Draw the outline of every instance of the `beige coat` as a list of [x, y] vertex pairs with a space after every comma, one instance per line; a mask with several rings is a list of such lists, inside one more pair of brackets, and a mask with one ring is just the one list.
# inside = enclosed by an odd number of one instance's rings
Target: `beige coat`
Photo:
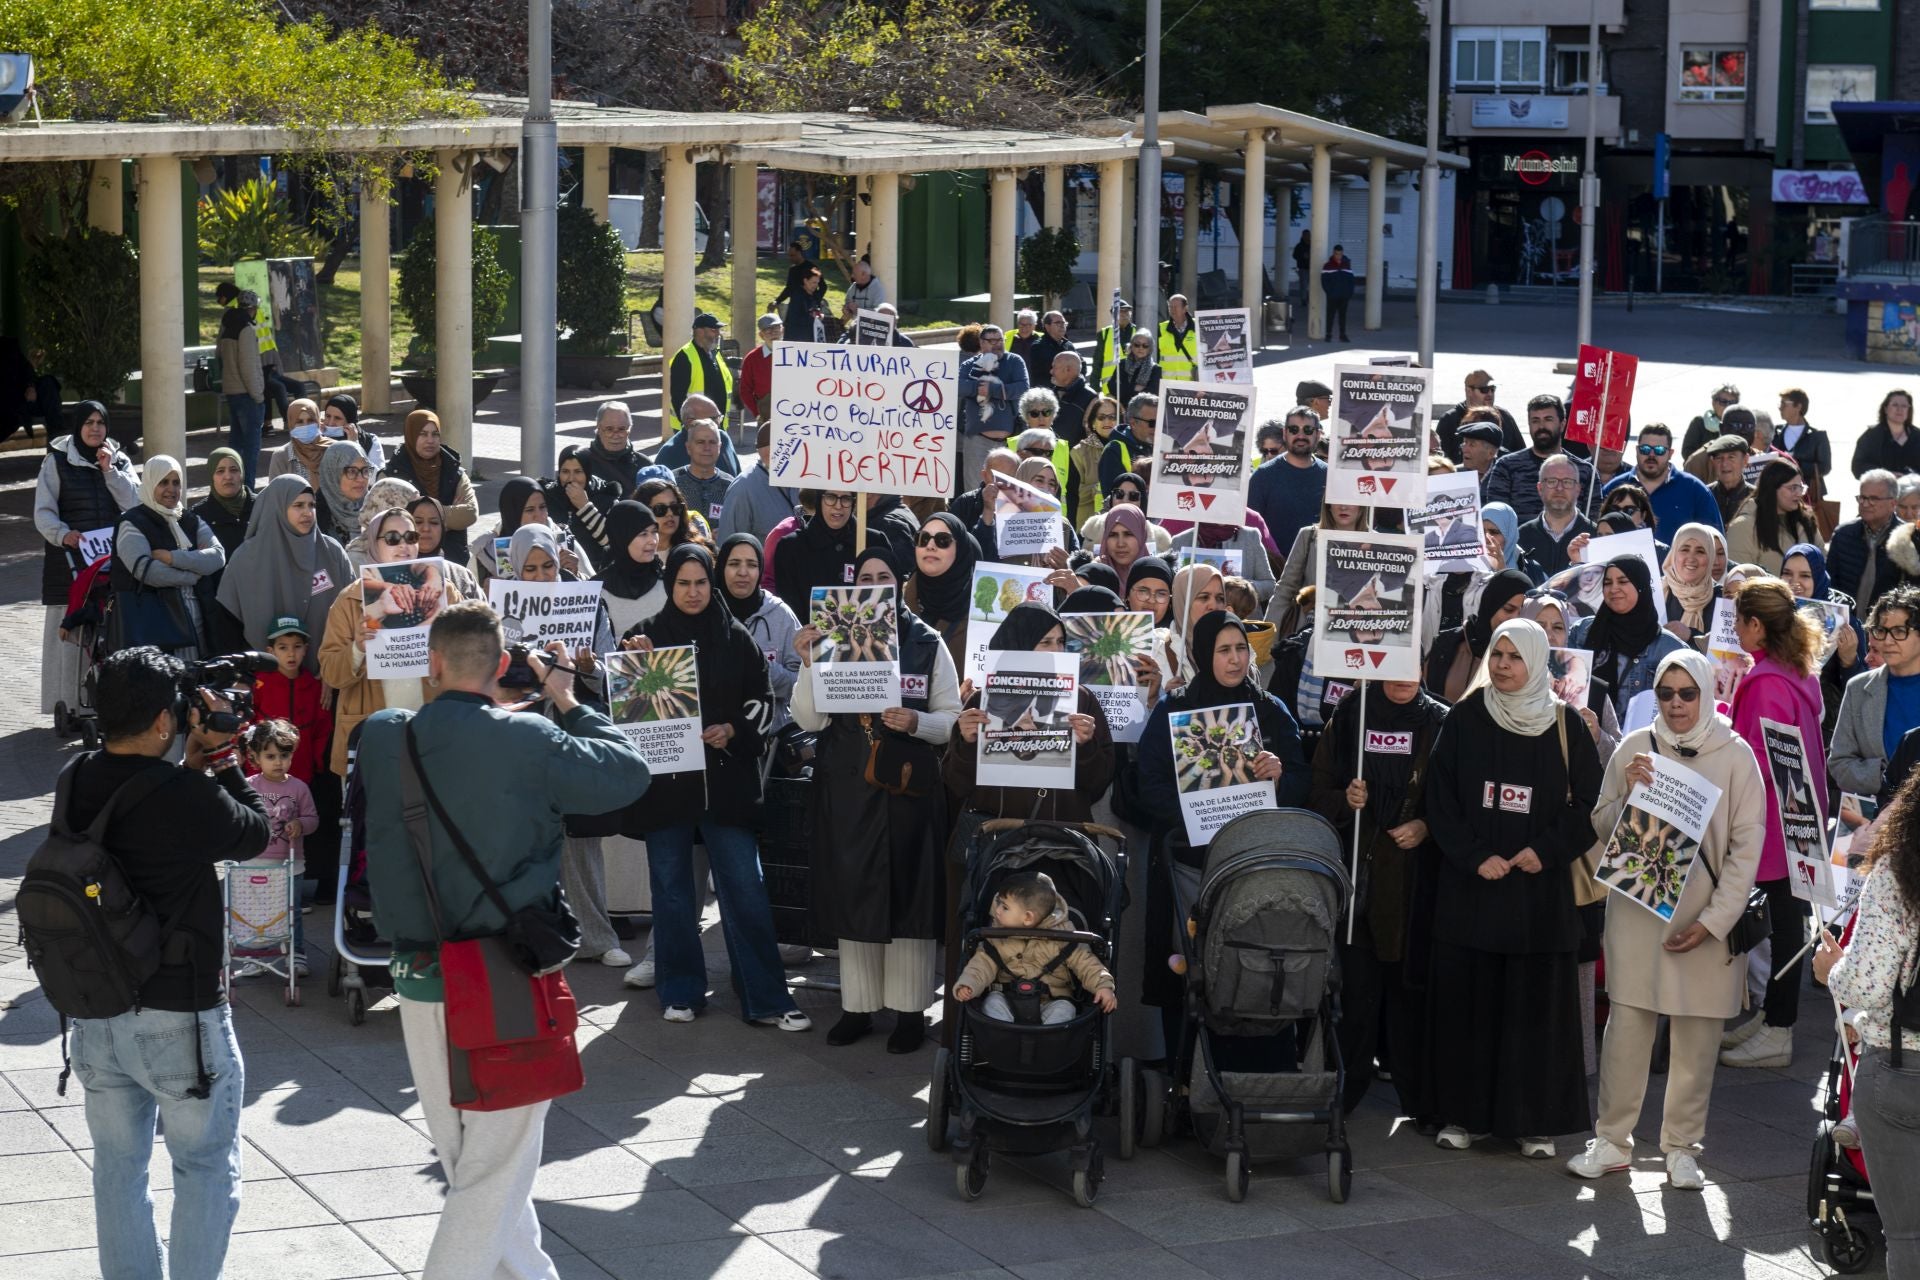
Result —
[[[1069, 998], [1072, 990], [1069, 971], [1087, 993], [1115, 987], [1114, 977], [1083, 943], [1067, 943], [1057, 939], [1038, 937], [995, 938], [992, 944], [1006, 964], [1003, 970], [984, 946], [974, 951], [953, 985], [970, 987], [978, 996], [996, 983], [1037, 977], [1064, 947], [1074, 947], [1067, 960], [1046, 974], [1044, 980], [1050, 998]], [[1069, 930], [1074, 927], [1063, 906], [1051, 914], [1041, 925], [1044, 929]]]
[[[1747, 968], [1744, 955], [1731, 962], [1723, 938], [1742, 913], [1759, 861], [1765, 832], [1766, 792], [1752, 749], [1721, 719], [1706, 747], [1695, 757], [1678, 761], [1721, 788], [1722, 795], [1705, 831], [1700, 857], [1711, 860], [1720, 881], [1718, 890], [1702, 865], [1694, 866], [1671, 923], [1617, 894], [1608, 894], [1605, 927], [1606, 987], [1609, 1000], [1673, 1016], [1727, 1018], [1742, 1008]], [[1609, 761], [1592, 821], [1601, 841], [1588, 856], [1593, 864], [1622, 810], [1630, 787], [1624, 773], [1636, 754], [1651, 753], [1651, 727], [1628, 733]], [[1712, 936], [1688, 953], [1665, 952], [1663, 942], [1696, 921], [1705, 924]]]
[[[321, 680], [334, 692], [334, 729], [331, 769], [343, 778], [347, 775], [348, 744], [353, 731], [363, 720], [388, 707], [387, 680], [367, 675], [364, 656], [355, 643], [362, 631], [363, 611], [361, 584], [357, 581], [340, 590], [330, 610], [318, 657]], [[412, 680], [420, 688], [419, 703], [431, 701], [437, 691], [427, 679]], [[457, 584], [448, 592], [449, 604], [461, 598]]]
[[[1751, 495], [1744, 500], [1726, 529], [1729, 564], [1749, 563], [1758, 565], [1772, 575], [1777, 576], [1782, 572], [1784, 553], [1760, 548], [1755, 521], [1755, 500]], [[1823, 545], [1817, 535], [1807, 540], [1817, 545]], [[1788, 538], [1789, 542], [1799, 542], [1799, 538]]]

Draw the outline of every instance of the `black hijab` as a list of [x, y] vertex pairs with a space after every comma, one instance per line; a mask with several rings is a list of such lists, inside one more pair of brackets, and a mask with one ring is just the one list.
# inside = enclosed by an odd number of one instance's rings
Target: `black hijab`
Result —
[[1228, 610], [1215, 610], [1201, 616], [1190, 628], [1189, 650], [1195, 673], [1184, 692], [1181, 709], [1190, 710], [1242, 702], [1260, 703], [1264, 700], [1253, 679], [1253, 668], [1250, 662], [1247, 676], [1239, 686], [1230, 687], [1220, 684], [1214, 676], [1213, 655], [1220, 633], [1229, 626], [1246, 636], [1245, 624]]
[[[1143, 556], [1132, 563], [1125, 591], [1130, 595], [1131, 587], [1137, 583], [1146, 580], [1159, 580], [1166, 583], [1171, 593], [1174, 583], [1174, 574], [1164, 559], [1157, 556]], [[1166, 607], [1166, 616], [1155, 616], [1155, 626], [1170, 626], [1173, 605], [1171, 599]]]
[[1105, 589], [1120, 597], [1124, 589], [1117, 571], [1110, 565], [1096, 558], [1074, 569], [1075, 575], [1086, 581], [1089, 587]]
[[526, 504], [540, 489], [537, 480], [523, 476], [516, 476], [505, 482], [498, 496], [498, 510], [500, 517], [500, 526], [495, 536], [501, 538], [510, 537], [520, 526]]
[[1052, 610], [1033, 602], [1022, 602], [1011, 609], [995, 631], [989, 642], [988, 649], [995, 651], [1034, 651], [1037, 645], [1048, 633], [1061, 626], [1060, 619]]
[[1112, 590], [1102, 585], [1090, 585], [1069, 593], [1060, 606], [1060, 615], [1126, 612], [1125, 602]]
[[[757, 613], [763, 602], [764, 590], [758, 584], [759, 573], [764, 569], [764, 553], [761, 543], [752, 533], [742, 532], [730, 536], [721, 542], [716, 560], [716, 572], [718, 579], [715, 586], [731, 616], [742, 624], [746, 623]], [[734, 547], [745, 546], [752, 551], [756, 564], [756, 582], [752, 593], [744, 599], [736, 597], [726, 588], [724, 570]]]
[[930, 532], [946, 532], [954, 537], [955, 561], [945, 572], [937, 576], [916, 572], [918, 614], [931, 625], [957, 627], [966, 625], [969, 615], [973, 575], [981, 554], [979, 545], [958, 518], [944, 511], [931, 515], [921, 530], [922, 536]]
[[[686, 543], [674, 548], [667, 556], [664, 571], [668, 599], [659, 612], [632, 630], [645, 633], [657, 646], [665, 647], [691, 644], [697, 646], [696, 660], [704, 686], [709, 682], [709, 665], [720, 662], [733, 630], [740, 627], [720, 598], [725, 588], [718, 580], [713, 557], [704, 547], [694, 543]], [[675, 597], [674, 584], [690, 562], [708, 578], [709, 596], [706, 607], [696, 615], [681, 610]], [[715, 668], [713, 679], [720, 679], [721, 672]]]
[[1628, 554], [1607, 561], [1606, 569], [1618, 569], [1632, 582], [1639, 594], [1634, 609], [1624, 614], [1616, 612], [1607, 605], [1604, 598], [1587, 633], [1587, 647], [1594, 652], [1594, 679], [1589, 702], [1590, 708], [1597, 708], [1600, 699], [1613, 697], [1620, 687], [1623, 669], [1656, 642], [1661, 631], [1660, 613], [1656, 607], [1649, 567], [1638, 555]]
[[621, 598], [637, 600], [651, 590], [661, 577], [660, 557], [644, 563], [633, 559], [628, 551], [632, 540], [658, 524], [648, 507], [635, 501], [624, 500], [614, 504], [606, 519], [606, 526], [609, 537], [609, 561], [600, 578], [608, 592]]
[[1526, 574], [1517, 569], [1503, 569], [1488, 580], [1483, 590], [1476, 617], [1468, 621], [1465, 627], [1465, 636], [1474, 657], [1484, 657], [1492, 638], [1494, 615], [1516, 596], [1525, 596], [1532, 588], [1533, 584]]

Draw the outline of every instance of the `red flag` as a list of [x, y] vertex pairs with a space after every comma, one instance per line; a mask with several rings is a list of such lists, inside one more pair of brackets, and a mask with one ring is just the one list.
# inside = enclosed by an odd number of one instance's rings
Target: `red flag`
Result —
[[1591, 444], [1597, 440], [1601, 447], [1624, 450], [1629, 430], [1633, 387], [1637, 372], [1638, 357], [1589, 345], [1579, 347], [1575, 384], [1565, 436], [1568, 441]]

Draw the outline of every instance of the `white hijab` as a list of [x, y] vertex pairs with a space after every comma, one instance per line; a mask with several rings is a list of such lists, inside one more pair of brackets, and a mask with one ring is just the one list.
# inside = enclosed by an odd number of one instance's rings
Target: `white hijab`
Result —
[[1709, 659], [1690, 647], [1668, 653], [1658, 664], [1654, 679], [1655, 687], [1670, 669], [1678, 667], [1691, 679], [1699, 691], [1700, 712], [1692, 729], [1683, 735], [1676, 736], [1668, 727], [1664, 715], [1656, 714], [1653, 723], [1653, 733], [1661, 747], [1676, 752], [1698, 753], [1708, 745], [1716, 733], [1716, 720], [1725, 725], [1725, 720], [1715, 711], [1713, 703], [1714, 678]]
[[176, 459], [165, 455], [155, 455], [144, 462], [141, 476], [140, 495], [142, 505], [165, 520], [174, 540], [174, 549], [184, 549], [190, 547], [178, 522], [185, 509], [183, 502], [167, 508], [157, 499], [157, 486], [170, 475], [178, 475], [184, 480], [184, 471]]
[[1549, 644], [1545, 631], [1535, 622], [1523, 619], [1511, 619], [1495, 629], [1488, 651], [1504, 637], [1518, 653], [1527, 673], [1526, 683], [1518, 690], [1511, 693], [1502, 692], [1490, 682], [1484, 688], [1485, 703], [1493, 719], [1502, 729], [1523, 737], [1538, 737], [1555, 724], [1559, 703], [1552, 693], [1548, 656]]

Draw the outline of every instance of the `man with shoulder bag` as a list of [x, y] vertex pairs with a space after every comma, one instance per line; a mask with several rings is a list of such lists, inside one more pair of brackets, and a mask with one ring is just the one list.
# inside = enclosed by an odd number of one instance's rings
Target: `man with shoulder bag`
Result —
[[[255, 857], [271, 838], [269, 818], [241, 772], [231, 740], [239, 719], [219, 695], [195, 688], [182, 661], [148, 645], [115, 652], [100, 668], [96, 700], [105, 747], [74, 759], [60, 774], [48, 837], [30, 861], [15, 903], [27, 954], [50, 1003], [72, 1025], [70, 1069], [82, 1083], [92, 1159], [99, 1274], [118, 1280], [219, 1280], [241, 1194], [240, 1119], [244, 1082], [243, 1063], [222, 987], [224, 908], [214, 864]], [[157, 1121], [162, 1124], [174, 1177], [169, 1248], [156, 1235], [148, 1177]], [[181, 732], [187, 733], [184, 768], [166, 759]]]
[[425, 1280], [477, 1280], [498, 1275], [550, 1280], [558, 1275], [544, 1250], [532, 1200], [549, 1101], [581, 1086], [574, 1001], [559, 972], [578, 945], [578, 930], [559, 887], [566, 814], [596, 814], [624, 807], [641, 797], [650, 781], [646, 764], [605, 715], [574, 700], [574, 675], [558, 645], [525, 659], [540, 694], [550, 700], [558, 720], [501, 706], [500, 678], [510, 666], [497, 614], [476, 600], [447, 607], [431, 624], [429, 678], [439, 695], [416, 714], [389, 708], [365, 722], [357, 764], [366, 794], [369, 878], [379, 932], [393, 940], [393, 970], [411, 1073], [448, 1185], [447, 1198], [424, 1271]]

